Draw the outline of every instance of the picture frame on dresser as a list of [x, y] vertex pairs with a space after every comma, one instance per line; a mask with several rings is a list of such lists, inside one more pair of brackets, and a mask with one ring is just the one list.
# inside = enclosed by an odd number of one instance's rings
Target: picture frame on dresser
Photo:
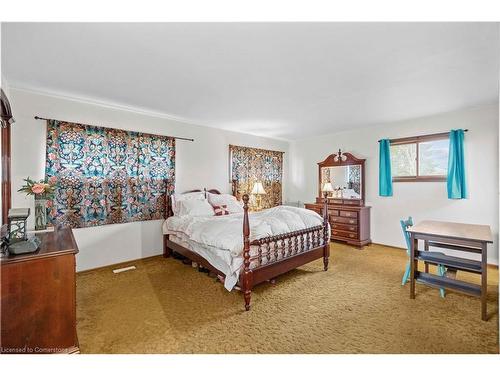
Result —
[[[314, 203], [305, 203], [305, 208], [312, 210], [321, 214], [324, 200], [327, 199], [328, 215], [329, 222], [331, 227], [331, 240], [341, 242], [361, 248], [371, 243], [370, 226], [370, 206], [365, 205], [365, 159], [360, 159], [349, 153], [344, 153], [339, 149], [338, 153], [328, 155], [325, 160], [318, 162], [318, 194]], [[329, 182], [335, 191], [327, 194], [327, 198], [323, 196], [322, 187]]]

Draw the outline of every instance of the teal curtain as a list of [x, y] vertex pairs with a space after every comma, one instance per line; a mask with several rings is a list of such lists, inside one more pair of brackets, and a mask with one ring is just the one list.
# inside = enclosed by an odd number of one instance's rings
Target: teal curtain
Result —
[[447, 185], [448, 197], [450, 199], [463, 199], [467, 198], [467, 191], [465, 171], [464, 148], [464, 132], [461, 128], [457, 130], [450, 130], [450, 137], [448, 163]]
[[391, 169], [390, 150], [390, 139], [383, 139], [379, 141], [380, 152], [379, 150], [379, 196], [393, 196], [392, 179]]

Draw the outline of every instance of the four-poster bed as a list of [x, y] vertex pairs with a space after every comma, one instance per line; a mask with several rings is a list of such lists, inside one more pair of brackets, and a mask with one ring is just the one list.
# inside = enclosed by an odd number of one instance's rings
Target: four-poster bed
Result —
[[[248, 312], [250, 308], [251, 293], [252, 287], [265, 281], [270, 281], [280, 275], [317, 259], [323, 258], [324, 270], [328, 271], [330, 234], [329, 228], [327, 204], [325, 202], [320, 224], [302, 229], [280, 234], [251, 239], [250, 224], [251, 217], [248, 205], [249, 197], [246, 193], [243, 198], [242, 230], [243, 248], [241, 253], [242, 263], [238, 278], [237, 283], [244, 295], [245, 308]], [[223, 271], [215, 267], [202, 256], [172, 238], [168, 234], [164, 234], [164, 257], [170, 257], [173, 251], [178, 253], [215, 273], [222, 278], [227, 277]], [[170, 196], [166, 196], [165, 219], [174, 216]], [[203, 194], [221, 194], [217, 189], [205, 190]], [[183, 194], [201, 192], [201, 190], [192, 190]], [[241, 216], [234, 217], [239, 219]]]

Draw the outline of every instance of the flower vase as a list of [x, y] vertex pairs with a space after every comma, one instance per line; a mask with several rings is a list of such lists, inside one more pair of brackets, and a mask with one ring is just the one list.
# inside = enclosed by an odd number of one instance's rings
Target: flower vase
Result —
[[35, 194], [35, 230], [45, 230], [47, 227], [47, 201], [45, 198], [39, 197]]

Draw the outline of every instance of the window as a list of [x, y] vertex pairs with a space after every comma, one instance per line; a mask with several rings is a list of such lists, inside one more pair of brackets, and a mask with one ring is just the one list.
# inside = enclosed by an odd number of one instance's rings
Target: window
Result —
[[448, 161], [449, 137], [448, 133], [439, 134], [398, 139], [391, 140], [391, 169], [394, 182], [411, 181], [445, 181], [447, 173]]

